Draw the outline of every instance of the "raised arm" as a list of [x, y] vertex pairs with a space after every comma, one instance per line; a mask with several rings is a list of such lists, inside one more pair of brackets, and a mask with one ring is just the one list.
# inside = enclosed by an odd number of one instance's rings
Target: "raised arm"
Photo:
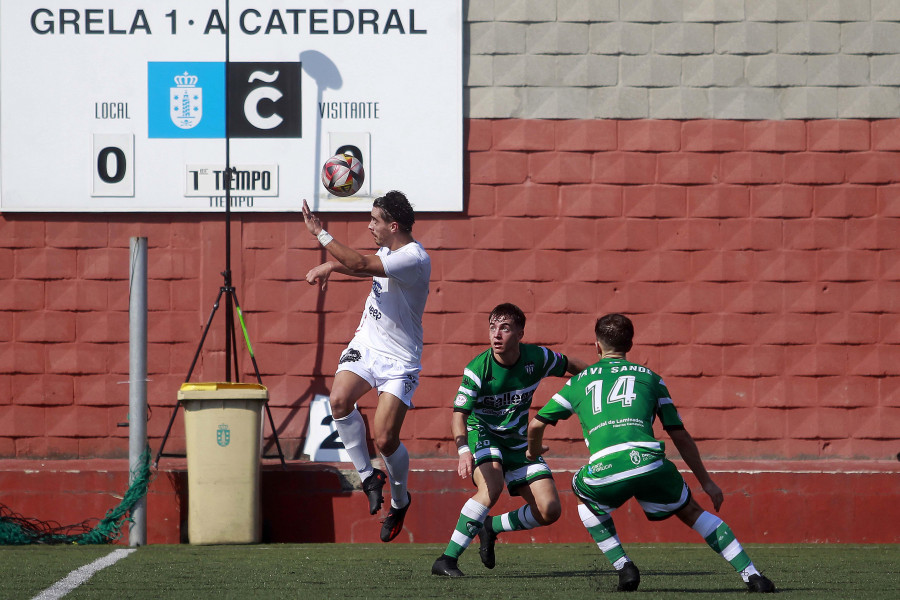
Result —
[[329, 253], [336, 261], [328, 261], [310, 270], [307, 274], [306, 279], [308, 283], [313, 284], [320, 282], [323, 291], [326, 287], [328, 278], [332, 272], [337, 272], [347, 275], [360, 277], [375, 276], [384, 277], [385, 273], [382, 261], [377, 255], [364, 255], [338, 241], [325, 231], [318, 217], [311, 210], [304, 199], [302, 210], [305, 223], [310, 234], [316, 237]]

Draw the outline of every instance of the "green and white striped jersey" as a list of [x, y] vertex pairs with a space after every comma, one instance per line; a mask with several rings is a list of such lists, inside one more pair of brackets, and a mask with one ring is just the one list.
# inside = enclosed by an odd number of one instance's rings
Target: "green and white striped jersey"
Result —
[[594, 477], [591, 484], [602, 485], [643, 474], [662, 466], [665, 455], [664, 443], [657, 440], [653, 433], [653, 425], [657, 415], [665, 429], [681, 429], [683, 424], [661, 377], [646, 367], [623, 359], [610, 358], [601, 360], [570, 379], [566, 384], [538, 413], [537, 418], [545, 423], [554, 424], [575, 414], [579, 418], [590, 455], [590, 472]]
[[527, 438], [528, 411], [535, 391], [542, 379], [548, 376], [564, 376], [568, 367], [568, 358], [543, 346], [521, 343], [520, 348], [520, 357], [514, 365], [507, 367], [501, 365], [494, 359], [492, 350], [488, 349], [474, 358], [466, 367], [454, 404], [454, 410], [468, 414], [467, 425], [468, 430], [480, 427], [488, 429], [492, 434], [510, 441], [524, 442]]

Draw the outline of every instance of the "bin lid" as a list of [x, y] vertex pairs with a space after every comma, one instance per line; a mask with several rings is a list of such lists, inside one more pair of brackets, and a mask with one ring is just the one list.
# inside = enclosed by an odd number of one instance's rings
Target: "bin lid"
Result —
[[192, 383], [188, 382], [181, 385], [177, 396], [179, 400], [210, 399], [226, 398], [259, 399], [266, 400], [268, 396], [267, 387], [256, 383], [214, 382], [204, 382]]

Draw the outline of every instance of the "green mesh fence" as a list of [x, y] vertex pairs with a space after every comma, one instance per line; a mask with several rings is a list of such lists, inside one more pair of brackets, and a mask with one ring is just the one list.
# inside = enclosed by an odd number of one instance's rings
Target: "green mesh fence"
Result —
[[132, 473], [132, 483], [118, 506], [110, 510], [94, 526], [90, 524], [98, 519], [89, 519], [74, 525], [62, 526], [52, 521], [45, 521], [24, 517], [12, 512], [4, 505], [0, 505], [0, 545], [53, 544], [104, 544], [114, 542], [121, 537], [124, 525], [133, 521], [131, 513], [135, 504], [146, 495], [151, 478], [150, 463], [151, 452], [148, 446], [142, 454], [139, 465]]

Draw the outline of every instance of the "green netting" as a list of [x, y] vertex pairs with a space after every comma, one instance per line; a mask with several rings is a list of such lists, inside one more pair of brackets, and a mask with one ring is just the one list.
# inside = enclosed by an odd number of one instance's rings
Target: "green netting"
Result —
[[78, 524], [62, 526], [52, 521], [44, 521], [24, 517], [11, 511], [4, 505], [0, 505], [0, 545], [53, 544], [104, 544], [113, 542], [121, 538], [123, 524], [133, 522], [131, 511], [135, 504], [146, 495], [151, 478], [150, 463], [151, 452], [149, 445], [142, 454], [139, 465], [131, 474], [132, 483], [118, 506], [110, 510], [94, 526], [90, 525], [98, 519], [88, 519]]

